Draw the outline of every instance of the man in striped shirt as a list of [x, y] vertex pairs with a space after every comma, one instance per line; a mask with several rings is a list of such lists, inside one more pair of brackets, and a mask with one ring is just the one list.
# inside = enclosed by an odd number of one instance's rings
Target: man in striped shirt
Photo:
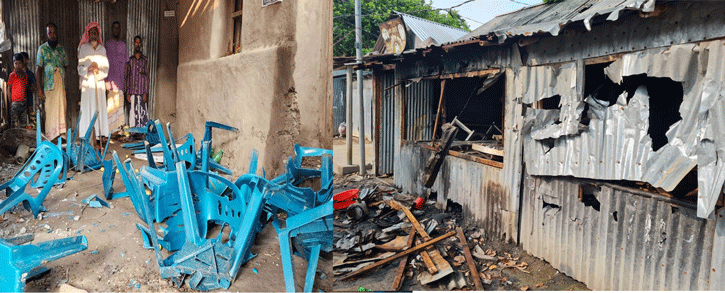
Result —
[[149, 80], [148, 59], [142, 54], [142, 40], [141, 36], [134, 36], [134, 53], [126, 63], [125, 72], [124, 94], [127, 100], [130, 104], [129, 115], [129, 123], [131, 127], [140, 127], [145, 126], [148, 120], [147, 107]]

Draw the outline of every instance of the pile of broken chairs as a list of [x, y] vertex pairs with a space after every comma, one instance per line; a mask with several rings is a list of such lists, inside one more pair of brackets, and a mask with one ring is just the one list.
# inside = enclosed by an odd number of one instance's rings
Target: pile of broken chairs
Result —
[[[114, 165], [109, 161], [104, 162], [104, 192], [107, 199], [129, 197], [142, 223], [136, 225], [142, 232], [146, 248], [154, 249], [162, 278], [171, 278], [179, 287], [186, 282], [192, 289], [204, 291], [229, 288], [241, 266], [255, 256], [250, 250], [256, 236], [270, 220], [279, 237], [286, 291], [295, 291], [292, 252], [308, 259], [308, 266], [304, 289], [309, 293], [312, 289], [320, 251], [332, 251], [332, 171], [331, 150], [295, 146], [296, 157], [287, 160], [285, 173], [271, 180], [257, 174], [257, 151], [252, 152], [248, 173], [240, 176], [234, 183], [212, 170], [213, 168], [231, 176], [230, 170], [210, 160], [213, 128], [236, 131], [233, 127], [208, 121], [200, 150], [196, 149], [193, 135], [187, 134], [178, 141], [185, 141], [178, 146], [169, 124], [164, 128], [157, 119], [143, 128], [132, 130], [146, 134], [141, 152], [147, 153], [148, 164], [136, 171], [129, 158], [121, 163], [117, 153], [113, 152]], [[321, 167], [317, 169], [302, 168], [302, 160], [306, 157], [321, 157]], [[113, 180], [118, 169], [126, 189], [122, 194], [113, 190]], [[298, 187], [309, 180], [319, 180], [321, 187], [317, 192], [307, 187]], [[216, 238], [206, 238], [213, 226], [229, 233], [219, 232]], [[162, 162], [156, 162], [152, 154], [159, 151], [163, 153]], [[141, 143], [124, 145], [130, 148], [139, 148]], [[287, 213], [284, 220], [277, 215], [281, 212]], [[169, 253], [163, 257], [162, 248]]]
[[[377, 269], [394, 262], [398, 264], [393, 283], [382, 288], [369, 288], [379, 290], [400, 291], [406, 278], [415, 276], [421, 286], [448, 280], [450, 289], [467, 287], [469, 283], [465, 281], [466, 275], [470, 276], [477, 291], [485, 290], [462, 228], [456, 226], [456, 219], [451, 219], [453, 214], [440, 212], [432, 205], [421, 204], [408, 195], [399, 193], [393, 188], [382, 184], [371, 187], [363, 183], [362, 188], [348, 190], [334, 195], [335, 214], [334, 251], [333, 268], [337, 286], [345, 287], [343, 283], [368, 274]], [[446, 258], [453, 258], [453, 263], [449, 262]], [[409, 256], [414, 256], [413, 260], [409, 260]]]
[[[69, 128], [69, 140], [64, 151], [60, 137], [56, 145], [42, 139], [40, 128], [36, 128], [36, 149], [12, 179], [0, 185], [0, 190], [5, 191], [6, 198], [0, 202], [0, 216], [22, 202], [24, 208], [32, 212], [35, 218], [42, 211], [48, 211], [43, 206], [43, 202], [53, 186], [63, 184], [67, 179], [67, 171], [71, 165], [81, 170], [88, 170], [100, 168], [101, 154], [91, 148], [88, 141], [92, 125], [87, 131], [85, 136], [77, 143]], [[85, 236], [78, 236], [48, 241], [36, 244], [25, 244], [34, 240], [33, 234], [28, 234], [0, 240], [0, 292], [13, 292], [24, 291], [25, 281], [48, 270], [43, 264], [87, 249], [87, 240]], [[32, 195], [27, 191], [31, 188], [38, 188], [38, 193]], [[36, 121], [40, 121], [39, 112], [36, 112]], [[76, 125], [76, 135], [78, 132], [78, 125]]]

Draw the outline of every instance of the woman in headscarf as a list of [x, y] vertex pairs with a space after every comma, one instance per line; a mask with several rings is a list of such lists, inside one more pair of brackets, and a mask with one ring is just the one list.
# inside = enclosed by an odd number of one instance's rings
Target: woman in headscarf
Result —
[[[92, 22], [87, 25], [78, 48], [78, 72], [80, 81], [81, 97], [81, 117], [79, 129], [81, 135], [85, 133], [89, 126], [93, 116], [97, 111], [98, 117], [93, 126], [95, 137], [108, 137], [109, 133], [108, 116], [106, 102], [106, 91], [104, 79], [107, 77], [109, 70], [109, 64], [100, 34], [101, 28], [97, 22]], [[95, 148], [100, 148], [100, 143]]]

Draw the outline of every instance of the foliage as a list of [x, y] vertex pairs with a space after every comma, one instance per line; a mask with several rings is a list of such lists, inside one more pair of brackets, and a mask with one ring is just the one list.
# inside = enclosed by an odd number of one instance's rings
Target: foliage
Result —
[[[470, 30], [465, 21], [458, 12], [452, 9], [448, 12], [435, 10], [431, 5], [430, 0], [413, 0], [361, 0], [363, 54], [367, 54], [372, 50], [380, 32], [378, 24], [387, 21], [393, 11], [404, 12], [422, 18], [454, 27], [466, 30]], [[333, 39], [337, 43], [333, 48], [333, 52], [334, 56], [355, 56], [355, 34], [354, 30], [355, 18], [355, 0], [334, 0]]]

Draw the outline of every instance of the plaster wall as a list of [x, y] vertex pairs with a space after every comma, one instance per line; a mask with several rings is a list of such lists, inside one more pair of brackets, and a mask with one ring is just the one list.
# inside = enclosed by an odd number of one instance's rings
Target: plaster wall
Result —
[[311, 0], [285, 1], [265, 7], [258, 1], [243, 1], [241, 53], [225, 56], [232, 35], [231, 4], [224, 1], [182, 1], [179, 7], [179, 66], [177, 72], [176, 122], [180, 133], [192, 132], [196, 138], [202, 137], [206, 120], [228, 124], [241, 129], [238, 133], [214, 132], [214, 148], [225, 150], [223, 163], [237, 174], [247, 171], [250, 153], [254, 148], [260, 152], [260, 162], [270, 177], [284, 172], [283, 159], [294, 154], [294, 143], [306, 146], [332, 148], [332, 53], [331, 49], [332, 27], [332, 2]]

